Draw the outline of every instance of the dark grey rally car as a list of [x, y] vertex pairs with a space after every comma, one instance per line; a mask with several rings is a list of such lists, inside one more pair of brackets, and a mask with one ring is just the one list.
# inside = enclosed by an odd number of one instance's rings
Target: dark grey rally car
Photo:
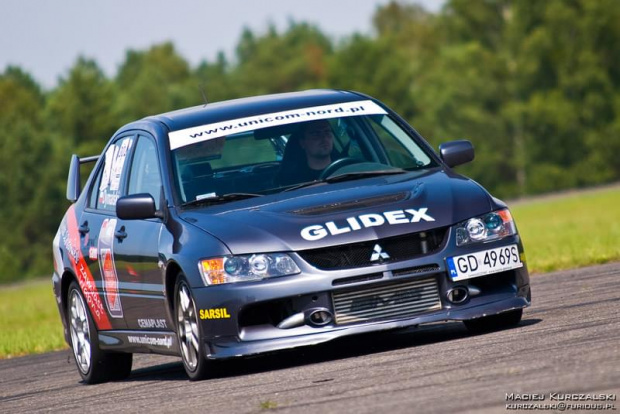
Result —
[[[190, 380], [208, 376], [210, 361], [316, 344], [345, 336], [449, 320], [463, 321], [473, 331], [519, 324], [523, 308], [530, 304], [530, 287], [521, 240], [508, 208], [478, 184], [452, 171], [452, 167], [473, 160], [475, 151], [468, 141], [451, 141], [440, 146], [439, 155], [399, 116], [375, 99], [355, 92], [322, 90], [242, 99], [205, 105], [142, 119], [121, 127], [98, 157], [71, 158], [67, 197], [72, 203], [65, 215], [53, 243], [54, 260], [53, 287], [65, 332], [84, 382], [92, 383], [128, 377], [134, 352], [151, 352], [180, 356]], [[80, 164], [96, 162], [83, 189], [80, 183]]]

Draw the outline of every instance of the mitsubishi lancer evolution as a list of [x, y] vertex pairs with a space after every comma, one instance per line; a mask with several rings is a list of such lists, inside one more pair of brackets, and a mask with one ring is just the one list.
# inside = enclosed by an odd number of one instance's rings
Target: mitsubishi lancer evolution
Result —
[[[462, 321], [472, 332], [518, 325], [531, 299], [529, 279], [521, 238], [508, 206], [488, 193], [482, 186], [452, 169], [475, 158], [472, 143], [462, 139], [441, 144], [437, 152], [400, 116], [378, 100], [353, 91], [313, 90], [213, 103], [148, 117], [125, 125], [114, 134], [99, 156], [72, 156], [66, 196], [71, 202], [53, 241], [53, 287], [66, 338], [74, 354], [78, 372], [86, 384], [127, 378], [131, 371], [133, 353], [154, 353], [179, 356], [191, 381], [210, 376], [212, 361], [314, 345], [347, 336], [445, 321]], [[93, 170], [82, 186], [80, 165], [92, 162]]]

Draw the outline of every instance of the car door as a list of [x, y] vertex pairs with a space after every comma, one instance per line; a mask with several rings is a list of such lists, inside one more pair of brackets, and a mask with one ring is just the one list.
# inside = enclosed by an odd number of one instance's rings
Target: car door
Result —
[[[159, 259], [159, 240], [163, 225], [162, 220], [158, 218], [139, 220], [124, 220], [118, 219], [114, 241], [114, 260], [118, 276], [123, 292], [122, 296], [125, 322], [129, 330], [169, 330], [172, 325], [168, 319], [164, 291], [164, 281]], [[162, 182], [156, 143], [150, 135], [143, 133], [138, 137], [128, 170], [125, 195], [147, 193], [153, 196], [158, 210], [160, 208], [162, 188]]]
[[112, 142], [108, 147], [103, 155], [103, 160], [99, 163], [95, 178], [91, 183], [83, 211], [78, 220], [78, 230], [80, 234], [80, 246], [103, 306], [101, 311], [107, 313], [110, 324], [109, 329], [125, 329], [123, 301], [114, 261], [113, 250], [113, 245], [117, 220], [115, 213], [116, 202], [120, 196], [124, 179], [127, 173], [126, 162], [135, 140], [135, 135], [123, 135]]

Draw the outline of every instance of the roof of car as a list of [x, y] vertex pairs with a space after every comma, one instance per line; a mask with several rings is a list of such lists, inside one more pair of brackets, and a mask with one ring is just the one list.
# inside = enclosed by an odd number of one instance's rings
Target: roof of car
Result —
[[357, 92], [325, 89], [321, 90], [310, 90], [297, 92], [267, 95], [237, 99], [206, 104], [147, 117], [142, 121], [152, 121], [164, 123], [170, 132], [201, 125], [250, 116], [277, 112], [310, 106], [318, 106], [369, 99], [370, 98]]

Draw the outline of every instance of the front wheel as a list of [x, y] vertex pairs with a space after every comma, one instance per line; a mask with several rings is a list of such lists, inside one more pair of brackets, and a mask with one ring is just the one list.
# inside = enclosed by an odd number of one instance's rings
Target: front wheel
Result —
[[204, 345], [201, 340], [201, 331], [195, 304], [190, 288], [184, 277], [181, 275], [176, 287], [175, 300], [175, 309], [178, 341], [185, 370], [190, 380], [194, 381], [206, 378], [209, 372], [209, 361], [206, 359]]
[[466, 327], [470, 332], [477, 333], [488, 332], [518, 325], [522, 319], [523, 309], [518, 309], [498, 314], [470, 320], [463, 321]]
[[100, 349], [94, 321], [86, 304], [83, 294], [77, 283], [73, 281], [69, 287], [67, 308], [66, 310], [69, 327], [72, 348], [78, 370], [84, 382], [88, 384], [92, 384], [127, 378], [131, 372], [132, 358], [132, 353], [113, 353], [105, 352]]

